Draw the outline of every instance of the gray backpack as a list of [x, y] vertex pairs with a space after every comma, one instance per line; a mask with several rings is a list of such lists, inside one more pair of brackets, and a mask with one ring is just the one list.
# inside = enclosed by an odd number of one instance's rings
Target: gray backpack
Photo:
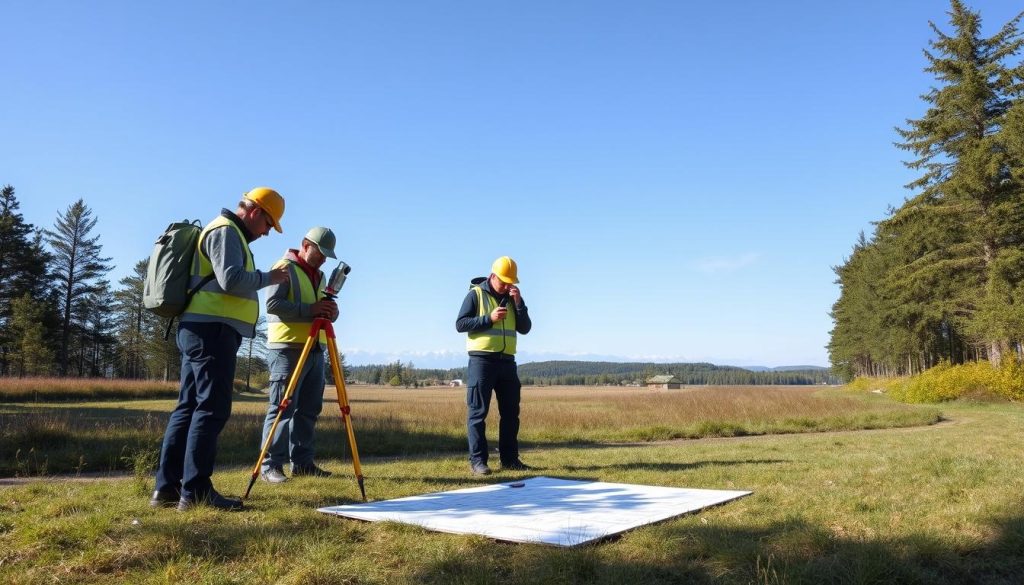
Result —
[[214, 278], [213, 274], [208, 275], [193, 289], [189, 289], [192, 263], [202, 228], [199, 221], [182, 220], [169, 225], [165, 231], [157, 240], [149, 258], [143, 293], [143, 303], [145, 308], [159, 316], [173, 318], [183, 313], [195, 293]]

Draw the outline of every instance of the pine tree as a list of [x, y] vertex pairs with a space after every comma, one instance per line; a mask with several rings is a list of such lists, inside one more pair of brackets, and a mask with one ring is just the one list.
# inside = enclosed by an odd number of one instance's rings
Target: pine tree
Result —
[[111, 300], [113, 296], [109, 281], [101, 278], [96, 284], [95, 289], [82, 302], [81, 314], [86, 316], [81, 328], [80, 361], [79, 375], [86, 375], [94, 377], [113, 375], [114, 348], [116, 341], [114, 334], [114, 316], [110, 310]]
[[98, 221], [80, 198], [58, 217], [53, 230], [45, 230], [46, 240], [53, 252], [53, 274], [59, 294], [60, 324], [60, 335], [58, 359], [58, 373], [66, 376], [70, 369], [72, 335], [81, 331], [88, 315], [81, 312], [88, 308], [84, 301], [97, 290], [97, 280], [110, 271], [109, 258], [100, 257], [101, 246], [98, 242], [100, 236], [88, 237]]
[[119, 281], [119, 287], [113, 294], [114, 302], [112, 306], [115, 322], [114, 327], [118, 345], [117, 369], [120, 376], [131, 378], [146, 378], [144, 351], [144, 321], [146, 313], [143, 306], [143, 286], [147, 264], [146, 260], [136, 263], [133, 272]]
[[[0, 375], [7, 374], [9, 370], [9, 356], [14, 342], [9, 325], [12, 311], [12, 302], [25, 293], [36, 299], [46, 298], [45, 291], [48, 282], [45, 277], [50, 256], [42, 246], [40, 234], [35, 231], [34, 226], [25, 222], [22, 215], [16, 212], [20, 206], [15, 195], [15, 189], [9, 184], [0, 188], [0, 276], [0, 360]], [[47, 336], [47, 331], [44, 325], [44, 341]]]
[[[1009, 347], [1011, 328], [1003, 317], [1012, 299], [1007, 295], [1009, 285], [1003, 277], [1018, 255], [1012, 248], [1020, 246], [1020, 220], [1024, 202], [1006, 181], [1010, 173], [1010, 161], [1004, 148], [1000, 148], [1000, 134], [1014, 98], [1019, 96], [1019, 78], [1006, 63], [1024, 44], [1017, 29], [1020, 14], [990, 38], [980, 38], [981, 16], [967, 9], [960, 0], [952, 0], [949, 15], [954, 34], [946, 35], [933, 23], [929, 23], [938, 39], [930, 42], [931, 50], [924, 51], [929, 64], [925, 71], [934, 74], [940, 85], [921, 97], [931, 105], [922, 119], [907, 120], [907, 129], [896, 129], [904, 141], [897, 145], [919, 157], [906, 163], [909, 168], [925, 172], [907, 188], [920, 191], [881, 226], [895, 233], [914, 232], [921, 248], [918, 255], [900, 271], [898, 286], [923, 290], [931, 288], [945, 275], [956, 274], [960, 281], [948, 291], [955, 305], [947, 309], [961, 321], [966, 334], [987, 345], [989, 359], [997, 365]], [[923, 298], [923, 305], [933, 305]]]
[[25, 293], [11, 303], [11, 316], [9, 322], [9, 328], [13, 340], [11, 356], [12, 372], [19, 376], [41, 376], [51, 373], [53, 355], [44, 337], [44, 317], [46, 310], [45, 302], [34, 299], [29, 293]]

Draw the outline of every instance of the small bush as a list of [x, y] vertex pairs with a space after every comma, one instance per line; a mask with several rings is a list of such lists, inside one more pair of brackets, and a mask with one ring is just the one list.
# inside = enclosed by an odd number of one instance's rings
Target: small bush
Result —
[[904, 381], [904, 378], [896, 377], [871, 377], [864, 376], [856, 378], [844, 387], [847, 389], [865, 393], [879, 391], [886, 393], [890, 392]]

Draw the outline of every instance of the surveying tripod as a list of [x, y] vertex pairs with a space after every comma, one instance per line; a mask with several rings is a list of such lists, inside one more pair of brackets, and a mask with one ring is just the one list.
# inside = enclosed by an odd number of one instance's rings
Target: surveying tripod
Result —
[[310, 333], [278, 408], [277, 416], [262, 447], [247, 489], [243, 498], [247, 498], [260, 473], [262, 464], [270, 445], [273, 440], [282, 415], [288, 407], [304, 366], [312, 347], [316, 344], [321, 330], [325, 331], [331, 369], [337, 391], [337, 398], [352, 455], [354, 469], [363, 500], [367, 501], [356, 441], [350, 417], [350, 410], [343, 374], [338, 364], [339, 358], [332, 324], [326, 318], [315, 318], [312, 324]]

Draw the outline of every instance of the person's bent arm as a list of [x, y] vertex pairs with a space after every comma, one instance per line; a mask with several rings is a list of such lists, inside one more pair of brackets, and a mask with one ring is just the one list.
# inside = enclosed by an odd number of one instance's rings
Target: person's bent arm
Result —
[[471, 290], [465, 298], [459, 312], [456, 322], [456, 330], [461, 333], [472, 332], [490, 329], [492, 325], [492, 322], [489, 315], [477, 316], [477, 300], [475, 292]]
[[251, 272], [245, 270], [245, 255], [244, 246], [235, 230], [226, 227], [211, 230], [204, 236], [203, 243], [204, 251], [210, 260], [218, 284], [225, 292], [234, 293], [240, 293], [258, 290], [271, 284], [270, 274], [255, 270]]
[[529, 315], [525, 303], [515, 305], [516, 331], [520, 334], [527, 334], [532, 328], [532, 321]]

